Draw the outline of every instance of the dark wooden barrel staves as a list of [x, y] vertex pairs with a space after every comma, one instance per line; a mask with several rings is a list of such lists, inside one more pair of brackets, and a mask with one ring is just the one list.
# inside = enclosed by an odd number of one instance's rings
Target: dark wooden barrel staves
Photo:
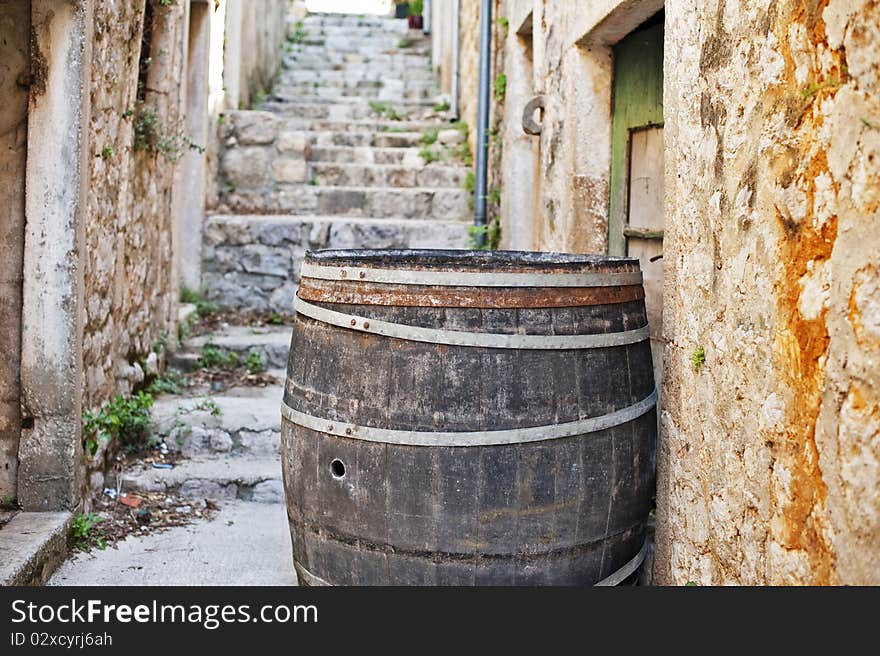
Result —
[[408, 250], [336, 250], [308, 254], [303, 265], [282, 412], [283, 470], [295, 565], [301, 583], [311, 585], [566, 585], [615, 584], [636, 570], [643, 557], [654, 479], [656, 399], [641, 277], [637, 259], [541, 253]]

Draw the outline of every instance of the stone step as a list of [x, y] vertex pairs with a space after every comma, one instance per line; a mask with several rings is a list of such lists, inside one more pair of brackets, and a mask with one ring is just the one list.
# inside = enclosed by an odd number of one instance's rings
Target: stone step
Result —
[[388, 75], [405, 73], [411, 71], [431, 71], [431, 60], [429, 56], [402, 50], [378, 50], [374, 52], [347, 52], [322, 48], [307, 49], [306, 47], [295, 47], [283, 53], [282, 64], [287, 70], [307, 70], [324, 71], [339, 70], [363, 72], [384, 73]]
[[[301, 106], [314, 105], [328, 105], [327, 99], [322, 97], [309, 94], [288, 96], [281, 91], [277, 93], [273, 92], [267, 99], [265, 103], [285, 103], [286, 107], [297, 112]], [[347, 97], [343, 96], [334, 101], [334, 104], [371, 109], [370, 105], [376, 103], [371, 99], [363, 99], [355, 97]], [[435, 103], [427, 99], [400, 101], [400, 107], [392, 104], [392, 108], [397, 109], [419, 108], [431, 106]]]
[[71, 512], [18, 512], [0, 528], [0, 586], [37, 586], [45, 584], [56, 568], [66, 559], [68, 548], [68, 536], [73, 518]]
[[295, 55], [320, 57], [325, 56], [329, 58], [336, 57], [343, 57], [351, 54], [372, 57], [388, 56], [405, 58], [406, 64], [416, 64], [423, 67], [430, 59], [430, 48], [424, 47], [400, 47], [399, 41], [391, 39], [374, 41], [370, 40], [353, 40], [343, 37], [327, 38], [320, 43], [310, 44], [306, 42], [293, 45], [289, 54]]
[[[435, 86], [435, 80], [431, 76], [420, 71], [421, 77], [409, 77], [402, 80], [398, 77], [393, 77], [386, 74], [377, 75], [367, 78], [362, 75], [346, 76], [333, 76], [317, 74], [312, 77], [302, 74], [309, 73], [318, 73], [313, 71], [298, 71], [298, 76], [292, 72], [282, 73], [277, 82], [278, 86], [285, 87], [301, 85], [305, 88], [315, 87], [319, 88], [324, 87], [351, 89], [377, 89], [386, 84], [395, 84], [402, 81], [406, 87], [421, 88]], [[334, 73], [341, 73], [339, 70]]]
[[366, 164], [342, 164], [322, 162], [310, 164], [313, 179], [321, 186], [355, 186], [404, 187], [442, 187], [459, 188], [463, 186], [468, 168], [461, 166], [424, 165], [416, 166], [403, 166]]
[[[339, 121], [347, 121], [378, 120], [384, 116], [362, 98], [337, 97], [331, 102], [328, 98], [279, 96], [272, 96], [261, 105], [262, 109], [283, 118], [313, 119]], [[398, 123], [405, 123], [409, 121], [424, 120], [436, 116], [433, 108], [437, 103], [437, 98], [420, 100], [388, 101], [388, 106], [399, 118]], [[397, 122], [391, 118], [392, 123]]]
[[408, 100], [433, 99], [437, 94], [437, 89], [433, 86], [410, 86], [403, 88], [387, 85], [360, 88], [316, 85], [305, 83], [293, 85], [280, 84], [275, 88], [273, 95], [286, 98], [294, 97], [300, 95], [310, 95], [316, 97], [328, 99], [339, 99], [350, 98], [383, 100], [393, 102], [400, 102]]
[[[144, 462], [122, 473], [121, 489], [126, 492], [175, 492], [194, 500], [206, 499], [211, 500], [237, 499], [263, 503], [283, 503], [284, 497], [282, 480], [280, 456], [264, 457], [224, 457], [199, 456], [194, 458], [180, 461], [171, 469], [156, 469]], [[115, 475], [108, 478], [107, 486], [116, 486]]]
[[362, 55], [351, 54], [343, 56], [328, 53], [326, 58], [299, 55], [298, 53], [288, 53], [282, 60], [282, 70], [287, 72], [296, 71], [321, 75], [333, 73], [342, 73], [345, 77], [384, 78], [395, 76], [410, 79], [424, 79], [428, 75], [433, 73], [427, 60], [416, 66], [411, 62], [393, 61], [390, 56], [384, 55], [372, 58]]
[[336, 146], [318, 146], [310, 148], [309, 155], [310, 162], [331, 162], [359, 164], [399, 165], [408, 166], [419, 166], [425, 164], [419, 154], [420, 148], [380, 148], [365, 146], [356, 147]]
[[380, 131], [376, 132], [354, 131], [325, 131], [311, 130], [305, 134], [311, 147], [340, 146], [347, 146], [352, 147], [365, 146], [381, 148], [408, 148], [421, 147], [423, 136], [422, 131]]
[[322, 30], [337, 30], [342, 33], [353, 30], [380, 30], [404, 34], [410, 33], [422, 34], [418, 31], [409, 29], [407, 20], [384, 16], [373, 15], [360, 17], [353, 17], [349, 15], [332, 15], [310, 14], [301, 21], [303, 29], [310, 33]]
[[[193, 350], [200, 353], [206, 344], [211, 343], [218, 347], [238, 354], [243, 358], [253, 351], [260, 353], [268, 367], [275, 373], [280, 372], [282, 379], [286, 368], [291, 339], [291, 329], [287, 326], [268, 326], [258, 327], [229, 325], [209, 334], [192, 337], [184, 343], [183, 349]], [[248, 396], [239, 390], [232, 395], [239, 399]], [[256, 395], [262, 400], [266, 394], [271, 396], [272, 390]], [[275, 389], [277, 399], [281, 391]], [[291, 313], [293, 309], [288, 309], [287, 315]]]
[[360, 120], [344, 121], [320, 119], [308, 119], [304, 120], [292, 119], [287, 119], [286, 123], [287, 129], [323, 132], [371, 132], [388, 133], [415, 132], [421, 134], [430, 129], [442, 129], [449, 126], [444, 120], [438, 119], [403, 121], [375, 120], [364, 119]]
[[[372, 120], [367, 119], [356, 121], [296, 118], [258, 110], [238, 110], [225, 113], [220, 132], [226, 150], [239, 146], [275, 146], [273, 154], [303, 158], [308, 146], [334, 146], [414, 147], [421, 144], [423, 134], [429, 130], [440, 130], [447, 126], [439, 120], [404, 121]], [[243, 177], [256, 177], [248, 174]]]
[[468, 242], [468, 223], [460, 221], [416, 221], [404, 219], [343, 219], [336, 217], [265, 215], [211, 215], [206, 218], [202, 281], [209, 298], [226, 308], [289, 313], [299, 278], [301, 264], [306, 251], [327, 248], [465, 248]]
[[[372, 25], [358, 25], [354, 26], [334, 25], [322, 25], [303, 26], [303, 31], [307, 40], [317, 38], [355, 36], [359, 38], [385, 37], [406, 38], [416, 42], [430, 42], [421, 31], [413, 30], [402, 30], [395, 25], [388, 28], [383, 24], [376, 24]], [[296, 37], [291, 41], [296, 43]]]
[[286, 213], [346, 217], [379, 218], [398, 218], [418, 220], [465, 220], [469, 213], [468, 193], [463, 189], [438, 188], [344, 187], [322, 187], [318, 185], [288, 185], [257, 189], [243, 189], [228, 190], [222, 194], [222, 202], [235, 213]]
[[[318, 82], [329, 85], [360, 83], [378, 83], [391, 77], [386, 71], [369, 66], [361, 66], [357, 68], [351, 65], [338, 69], [321, 71], [317, 70], [297, 69], [284, 71], [279, 78], [282, 83], [297, 82]], [[431, 70], [410, 70], [406, 77], [406, 81], [421, 82], [425, 81], [434, 83], [435, 79]]]
[[[265, 387], [235, 387], [221, 394], [211, 395], [209, 405], [206, 397], [185, 397], [165, 394], [157, 398], [151, 410], [152, 436], [164, 440], [169, 449], [191, 457], [203, 454], [261, 457], [275, 457], [280, 451], [280, 404], [283, 393], [284, 369], [275, 369], [271, 371], [279, 380], [279, 384]], [[214, 344], [219, 348], [233, 350], [222, 343], [221, 336], [199, 338], [200, 345], [188, 342], [186, 349], [199, 354], [206, 343]], [[227, 335], [226, 341], [245, 345], [244, 335]], [[291, 335], [286, 334], [283, 359], [286, 363]], [[248, 347], [237, 352], [248, 352]]]
[[406, 54], [424, 56], [430, 56], [430, 43], [423, 39], [412, 39], [405, 35], [383, 32], [376, 32], [368, 34], [338, 34], [332, 35], [307, 33], [303, 39], [293, 44], [294, 51], [306, 54], [317, 53], [321, 51], [351, 52], [355, 53], [364, 52], [376, 52], [384, 54]]
[[[392, 31], [405, 32], [409, 31], [407, 20], [394, 18], [389, 16], [340, 14], [332, 13], [311, 13], [301, 20], [304, 29], [324, 28], [329, 27], [337, 28], [378, 27]], [[291, 20], [287, 22], [295, 22]]]

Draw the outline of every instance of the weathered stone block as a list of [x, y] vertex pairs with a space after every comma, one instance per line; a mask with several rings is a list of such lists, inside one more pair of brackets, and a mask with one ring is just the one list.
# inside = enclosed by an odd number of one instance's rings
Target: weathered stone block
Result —
[[280, 277], [285, 278], [289, 275], [291, 266], [291, 255], [288, 249], [277, 247], [265, 246], [258, 244], [245, 245], [241, 250], [240, 260], [242, 268], [248, 273]]
[[211, 432], [209, 445], [212, 451], [225, 453], [231, 451], [233, 447], [233, 441], [229, 434], [224, 431], [215, 430]]
[[334, 215], [363, 215], [367, 202], [367, 196], [366, 192], [359, 190], [336, 189], [332, 188], [324, 188], [318, 198], [318, 210], [321, 214]]
[[378, 192], [370, 195], [369, 215], [376, 217], [423, 218], [428, 218], [431, 214], [431, 192], [411, 191], [404, 193], [398, 191], [394, 193]]
[[308, 178], [308, 167], [307, 162], [303, 159], [282, 159], [274, 161], [272, 167], [274, 180], [280, 183], [300, 184], [306, 182]]
[[[210, 299], [227, 308], [249, 308], [259, 312], [269, 310], [268, 294], [258, 286], [253, 284], [252, 280], [240, 278], [240, 274], [227, 273], [221, 274], [206, 272], [203, 276], [204, 285], [207, 290]], [[273, 282], [270, 288], [277, 286], [277, 278], [269, 278]]]
[[281, 480], [275, 479], [258, 483], [254, 488], [251, 500], [258, 503], [283, 503], [284, 499], [284, 490]]
[[184, 482], [179, 489], [181, 496], [192, 499], [234, 499], [237, 495], [237, 487], [234, 483], [224, 486], [215, 481], [202, 479], [193, 479]]
[[281, 134], [277, 140], [276, 147], [279, 152], [287, 155], [294, 154], [298, 154], [303, 157], [307, 157], [309, 144], [306, 133], [301, 131], [288, 131]]
[[455, 220], [467, 217], [470, 211], [467, 202], [468, 194], [466, 191], [457, 189], [439, 189], [434, 192], [431, 207], [431, 217], [444, 220]]
[[239, 111], [231, 113], [230, 118], [235, 127], [235, 134], [239, 144], [244, 145], [262, 145], [269, 144], [275, 141], [278, 130], [278, 120], [275, 114], [262, 111]]
[[257, 187], [267, 184], [270, 158], [268, 152], [265, 148], [254, 146], [231, 148], [224, 153], [221, 166], [226, 179], [237, 188]]

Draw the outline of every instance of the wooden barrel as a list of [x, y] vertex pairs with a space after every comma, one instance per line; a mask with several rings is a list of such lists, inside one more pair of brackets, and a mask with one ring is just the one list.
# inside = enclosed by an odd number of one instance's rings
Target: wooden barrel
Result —
[[642, 560], [654, 483], [656, 397], [641, 275], [636, 259], [548, 253], [409, 250], [339, 250], [308, 253], [303, 264], [282, 411], [283, 472], [295, 567], [302, 585], [565, 585], [616, 584], [635, 571]]

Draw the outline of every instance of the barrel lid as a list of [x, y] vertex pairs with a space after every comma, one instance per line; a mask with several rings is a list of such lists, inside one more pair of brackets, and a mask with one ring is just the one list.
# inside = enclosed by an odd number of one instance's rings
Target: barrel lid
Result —
[[634, 258], [591, 254], [579, 254], [551, 252], [494, 250], [490, 251], [423, 249], [327, 249], [307, 252], [305, 262], [317, 265], [451, 271], [524, 271], [541, 272], [564, 271], [568, 272], [585, 271], [639, 271], [639, 260]]

